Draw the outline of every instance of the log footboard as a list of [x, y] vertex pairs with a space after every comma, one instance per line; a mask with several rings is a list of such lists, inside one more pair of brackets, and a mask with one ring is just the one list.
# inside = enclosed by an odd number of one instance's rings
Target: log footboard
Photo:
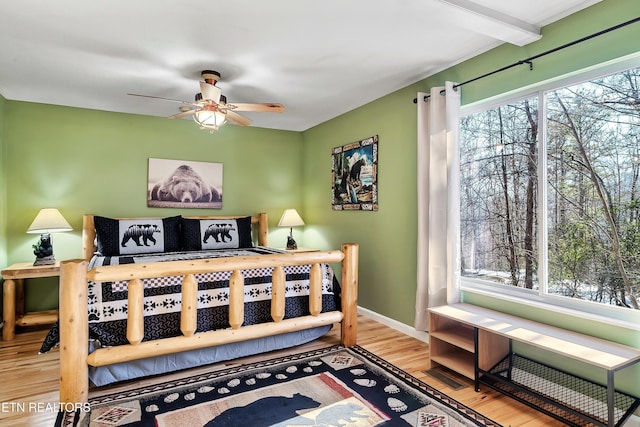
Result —
[[[60, 281], [60, 402], [78, 403], [87, 402], [89, 388], [88, 365], [99, 366], [259, 338], [341, 322], [341, 343], [346, 346], [356, 345], [357, 324], [358, 244], [343, 244], [341, 251], [332, 251], [238, 257], [142, 264], [119, 265], [95, 268], [87, 272], [87, 260], [71, 260], [61, 262]], [[128, 302], [127, 337], [129, 344], [99, 349], [88, 355], [88, 315], [87, 284], [88, 280], [100, 282], [128, 280]], [[180, 329], [182, 336], [144, 342], [143, 292], [142, 279], [161, 276], [183, 276]], [[197, 283], [195, 273], [232, 271], [229, 286], [229, 329], [196, 333]], [[242, 327], [244, 316], [244, 284], [243, 269], [274, 267], [271, 301], [272, 322]], [[283, 266], [311, 264], [309, 301], [310, 315], [283, 320], [285, 303]], [[318, 264], [341, 262], [341, 310], [322, 313], [321, 278]]]

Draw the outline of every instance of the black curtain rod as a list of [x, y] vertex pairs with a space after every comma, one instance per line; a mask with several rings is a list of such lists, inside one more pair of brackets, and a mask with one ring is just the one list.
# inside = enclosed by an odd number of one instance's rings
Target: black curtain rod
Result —
[[[539, 58], [575, 45], [602, 35], [632, 24], [640, 21], [640, 17], [635, 18], [630, 20], [581, 38], [541, 53], [519, 61], [474, 78], [455, 85], [452, 87], [455, 89], [466, 84], [479, 80], [498, 73], [521, 65], [528, 64], [531, 71], [533, 68], [533, 61]], [[429, 99], [430, 95], [424, 95], [424, 102]], [[412, 102], [417, 103], [417, 98], [414, 98]]]

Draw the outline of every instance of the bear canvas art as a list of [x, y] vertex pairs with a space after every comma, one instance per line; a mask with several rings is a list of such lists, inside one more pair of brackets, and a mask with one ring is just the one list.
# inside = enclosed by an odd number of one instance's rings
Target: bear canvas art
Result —
[[149, 176], [147, 193], [148, 207], [203, 208], [211, 208], [218, 209], [222, 208], [222, 164], [192, 161], [149, 158]]

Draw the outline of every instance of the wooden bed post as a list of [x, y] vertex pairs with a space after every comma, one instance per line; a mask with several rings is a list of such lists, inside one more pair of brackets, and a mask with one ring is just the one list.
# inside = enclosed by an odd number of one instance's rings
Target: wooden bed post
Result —
[[261, 246], [268, 246], [268, 213], [259, 213], [258, 218], [259, 218], [258, 227], [258, 244]]
[[309, 276], [310, 281], [309, 298], [309, 309], [311, 315], [316, 316], [322, 311], [322, 273], [321, 269], [320, 264], [316, 263], [311, 265]]
[[88, 307], [87, 284], [87, 260], [68, 260], [60, 263], [60, 296], [59, 301], [60, 311], [59, 325], [60, 331], [60, 403], [83, 403], [87, 401], [89, 384], [87, 361], [88, 351]]
[[83, 217], [82, 249], [82, 256], [86, 261], [90, 260], [92, 256], [96, 249], [95, 246], [95, 226], [94, 215], [90, 214], [84, 214]]
[[231, 275], [229, 281], [229, 323], [232, 329], [236, 330], [241, 327], [244, 321], [244, 279], [241, 270], [234, 270]]
[[341, 285], [341, 296], [343, 319], [341, 325], [341, 341], [342, 345], [350, 347], [356, 345], [357, 337], [357, 306], [358, 284], [358, 258], [359, 244], [346, 243], [341, 246], [344, 257], [342, 262]]
[[136, 345], [142, 342], [144, 338], [144, 289], [142, 279], [134, 278], [128, 282], [127, 289], [128, 296], [126, 337], [130, 343]]
[[272, 275], [272, 283], [271, 316], [274, 322], [278, 322], [282, 321], [285, 315], [285, 305], [286, 293], [285, 289], [286, 281], [286, 275], [282, 266], [274, 267]]
[[182, 284], [182, 296], [181, 319], [180, 323], [182, 332], [184, 336], [192, 336], [197, 329], [197, 309], [198, 287], [198, 283], [194, 274], [188, 274], [184, 276]]

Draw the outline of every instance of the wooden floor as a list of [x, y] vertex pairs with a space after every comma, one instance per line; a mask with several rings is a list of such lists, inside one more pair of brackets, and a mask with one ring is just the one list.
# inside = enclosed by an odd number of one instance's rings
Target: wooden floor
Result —
[[[18, 332], [14, 341], [0, 341], [0, 426], [40, 427], [53, 425], [56, 415], [52, 410], [58, 401], [59, 354], [57, 350], [43, 355], [37, 354], [46, 329]], [[483, 387], [480, 392], [474, 392], [472, 381], [451, 372], [447, 373], [466, 386], [455, 391], [444, 383], [422, 372], [430, 368], [429, 351], [427, 344], [363, 316], [359, 316], [358, 344], [464, 404], [505, 426], [524, 426], [529, 427], [552, 426], [563, 426], [564, 424], [500, 394]], [[296, 348], [194, 369], [193, 373], [225, 368], [261, 358], [271, 358], [290, 353], [296, 353], [340, 343], [338, 327], [320, 339]], [[91, 391], [91, 396], [132, 386], [128, 384]], [[170, 375], [135, 381], [135, 385], [168, 380]]]

